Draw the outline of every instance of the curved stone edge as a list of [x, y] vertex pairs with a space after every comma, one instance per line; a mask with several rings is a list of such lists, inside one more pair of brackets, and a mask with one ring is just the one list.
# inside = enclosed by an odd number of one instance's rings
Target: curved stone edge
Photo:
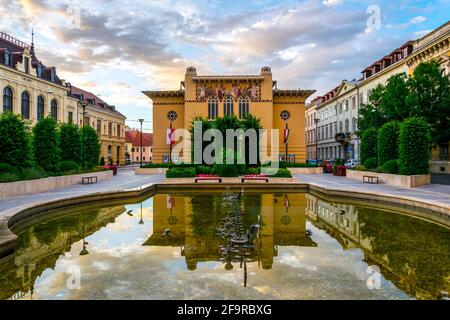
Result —
[[3, 212], [0, 218], [0, 258], [8, 255], [14, 252], [17, 236], [9, 229], [24, 220], [50, 210], [60, 209], [68, 206], [88, 204], [94, 202], [112, 200], [125, 200], [129, 198], [136, 198], [146, 194], [161, 191], [212, 190], [244, 190], [248, 191], [255, 190], [259, 191], [263, 190], [270, 191], [280, 190], [299, 191], [312, 191], [339, 198], [362, 200], [377, 203], [385, 203], [397, 206], [403, 206], [425, 210], [430, 213], [424, 214], [419, 213], [411, 215], [450, 227], [450, 207], [442, 203], [433, 203], [413, 198], [392, 196], [388, 194], [353, 191], [351, 192], [329, 188], [313, 183], [293, 183], [285, 184], [281, 183], [265, 184], [244, 184], [239, 183], [219, 184], [194, 184], [192, 183], [180, 184], [159, 183], [161, 184], [147, 184], [136, 188], [124, 190], [113, 190], [88, 194], [48, 201], [43, 201], [35, 202], [25, 205], [12, 208]]

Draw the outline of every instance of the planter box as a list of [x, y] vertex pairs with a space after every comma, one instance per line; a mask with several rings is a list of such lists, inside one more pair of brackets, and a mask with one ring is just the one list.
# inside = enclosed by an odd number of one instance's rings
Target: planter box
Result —
[[134, 170], [136, 175], [150, 175], [161, 174], [165, 174], [168, 169], [169, 168], [137, 168]]
[[0, 199], [13, 196], [17, 196], [35, 193], [39, 193], [81, 183], [81, 178], [89, 176], [97, 176], [99, 181], [111, 179], [113, 176], [113, 171], [109, 170], [107, 171], [103, 171], [79, 174], [45, 178], [41, 179], [22, 181], [7, 183], [0, 183]]
[[366, 171], [347, 170], [347, 174], [346, 178], [354, 180], [363, 181], [363, 176], [375, 176], [379, 178], [379, 183], [384, 183], [391, 186], [405, 188], [412, 188], [430, 184], [430, 175], [415, 175], [409, 176], [393, 174], [381, 173]]
[[321, 167], [288, 167], [287, 169], [291, 171], [292, 174], [323, 174], [323, 168]]

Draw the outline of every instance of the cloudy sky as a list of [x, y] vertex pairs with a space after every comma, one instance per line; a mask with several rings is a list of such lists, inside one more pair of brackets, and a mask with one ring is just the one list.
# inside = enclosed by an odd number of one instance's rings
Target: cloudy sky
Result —
[[[234, 1], [206, 0], [202, 1], [96, 0], [0, 0], [0, 30], [26, 42], [31, 41], [31, 27], [35, 28], [35, 43], [38, 56], [44, 64], [56, 66], [60, 77], [99, 96], [110, 104], [114, 105], [128, 117], [130, 126], [137, 127], [136, 119], [142, 117], [148, 120], [144, 129], [151, 130], [151, 101], [140, 92], [144, 90], [178, 89], [186, 68], [191, 65], [196, 67], [199, 74], [258, 74], [262, 66], [269, 65], [280, 88], [316, 89], [320, 95], [333, 88], [342, 80], [358, 78], [363, 68], [408, 40], [417, 39], [449, 20], [450, 0], [423, 1], [417, 0], [379, 1], [328, 0], [288, 1], [256, 0]], [[379, 8], [380, 20], [372, 19]]]

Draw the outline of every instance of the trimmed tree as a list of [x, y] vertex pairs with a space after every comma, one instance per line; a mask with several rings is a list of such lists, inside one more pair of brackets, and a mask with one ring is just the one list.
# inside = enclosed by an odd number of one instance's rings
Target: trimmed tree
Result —
[[361, 137], [361, 151], [360, 149], [361, 154], [360, 155], [362, 163], [364, 163], [367, 159], [376, 157], [376, 155], [377, 131], [373, 128], [369, 128], [364, 131]]
[[26, 164], [26, 163], [29, 158], [30, 150], [30, 135], [28, 125], [21, 117], [8, 112], [0, 115], [0, 163], [5, 163], [15, 167], [20, 167]]
[[400, 123], [397, 121], [392, 121], [385, 124], [381, 127], [378, 132], [377, 145], [378, 165], [382, 166], [386, 161], [398, 159], [399, 132], [400, 128]]
[[431, 142], [430, 131], [427, 123], [424, 118], [415, 117], [404, 121], [400, 127], [400, 135], [399, 140], [400, 144], [399, 149], [399, 169], [400, 174], [405, 175], [428, 174], [429, 170], [430, 148], [430, 140]]
[[50, 117], [46, 117], [38, 122], [33, 129], [33, 153], [36, 164], [43, 168], [45, 171], [52, 172], [58, 172], [58, 164], [60, 157], [60, 151], [58, 145], [58, 139], [57, 124], [55, 120]]
[[81, 145], [80, 130], [76, 125], [67, 123], [60, 126], [60, 133], [59, 138], [60, 136], [59, 144], [61, 152], [61, 161], [72, 161], [80, 165], [81, 155]]
[[[99, 164], [100, 150], [100, 145], [99, 138], [97, 133], [94, 129], [89, 126], [83, 126], [82, 133], [84, 132], [84, 169], [91, 169]], [[80, 136], [83, 137], [83, 134]]]

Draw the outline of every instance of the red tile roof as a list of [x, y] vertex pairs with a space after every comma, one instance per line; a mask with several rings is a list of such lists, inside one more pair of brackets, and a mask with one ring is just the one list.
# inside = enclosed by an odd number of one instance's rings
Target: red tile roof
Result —
[[[130, 131], [126, 131], [125, 134], [125, 138], [127, 143], [131, 143], [133, 146], [140, 147], [141, 145], [141, 135], [140, 131], [136, 130], [132, 130]], [[142, 133], [142, 146], [152, 146], [153, 144], [153, 134], [149, 133]]]

